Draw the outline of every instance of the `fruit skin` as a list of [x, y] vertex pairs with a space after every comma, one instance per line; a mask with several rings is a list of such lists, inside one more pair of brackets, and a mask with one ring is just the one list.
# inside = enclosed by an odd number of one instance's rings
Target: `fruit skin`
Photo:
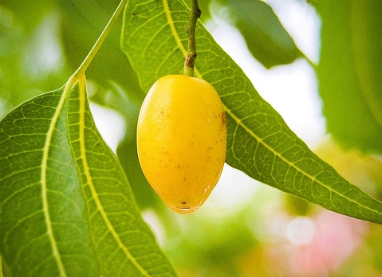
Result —
[[173, 210], [179, 213], [191, 213], [198, 209], [206, 200], [220, 178], [226, 155], [226, 120], [223, 106], [217, 92], [207, 81], [194, 77], [182, 75], [169, 75], [161, 78], [151, 87], [142, 105], [139, 115], [137, 129], [137, 147], [140, 164], [146, 178], [165, 203]]

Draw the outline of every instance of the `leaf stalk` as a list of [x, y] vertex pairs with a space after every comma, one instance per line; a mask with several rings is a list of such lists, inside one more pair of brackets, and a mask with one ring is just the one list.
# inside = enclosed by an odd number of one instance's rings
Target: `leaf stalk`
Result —
[[104, 42], [110, 31], [117, 20], [119, 16], [128, 2], [128, 0], [121, 0], [120, 4], [118, 6], [110, 19], [102, 32], [95, 43], [92, 48], [79, 67], [73, 74], [71, 78], [74, 80], [78, 80], [81, 76], [85, 74], [85, 72], [95, 56]]

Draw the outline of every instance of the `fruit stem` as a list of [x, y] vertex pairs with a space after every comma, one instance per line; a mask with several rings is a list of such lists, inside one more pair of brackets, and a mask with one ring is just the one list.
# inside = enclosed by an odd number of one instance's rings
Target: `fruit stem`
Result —
[[83, 75], [85, 74], [85, 72], [95, 56], [105, 40], [116, 21], [126, 5], [128, 1], [129, 0], [121, 0], [120, 4], [118, 6], [110, 19], [102, 32], [95, 43], [90, 51], [79, 67], [73, 74], [71, 77], [72, 79], [77, 80]]
[[196, 50], [195, 35], [196, 23], [201, 14], [201, 10], [199, 9], [198, 0], [191, 0], [191, 8], [189, 21], [186, 28], [186, 32], [188, 36], [188, 47], [187, 54], [184, 65], [184, 70], [183, 74], [189, 76], [194, 76], [194, 62], [197, 56]]

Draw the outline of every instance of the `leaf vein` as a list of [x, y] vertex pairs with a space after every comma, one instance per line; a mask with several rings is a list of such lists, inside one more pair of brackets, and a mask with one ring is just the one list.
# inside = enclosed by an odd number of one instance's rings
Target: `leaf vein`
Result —
[[85, 130], [86, 126], [85, 121], [85, 105], [86, 95], [85, 88], [85, 82], [84, 77], [78, 80], [79, 85], [80, 97], [80, 103], [79, 107], [80, 109], [79, 118], [80, 132], [79, 131], [80, 139], [80, 154], [82, 158], [81, 160], [83, 164], [84, 172], [90, 190], [92, 195], [93, 200], [101, 217], [108, 229], [111, 235], [119, 247], [124, 253], [125, 255], [144, 276], [150, 276], [147, 272], [138, 262], [130, 252], [124, 244], [114, 227], [109, 218], [107, 213], [104, 208], [100, 199], [97, 194], [97, 190], [96, 190], [90, 170], [87, 156], [86, 152], [85, 140], [86, 142], [85, 134]]

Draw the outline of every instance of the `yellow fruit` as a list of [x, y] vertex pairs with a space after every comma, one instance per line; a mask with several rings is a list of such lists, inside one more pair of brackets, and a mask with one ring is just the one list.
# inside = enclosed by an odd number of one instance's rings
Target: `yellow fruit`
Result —
[[191, 213], [198, 209], [205, 201], [215, 186], [221, 174], [226, 154], [226, 123], [224, 109], [216, 90], [206, 81], [198, 78], [182, 75], [170, 75], [161, 78], [151, 87], [144, 101], [139, 114], [137, 130], [137, 145], [140, 164], [146, 178], [153, 188], [170, 208], [179, 213]]

